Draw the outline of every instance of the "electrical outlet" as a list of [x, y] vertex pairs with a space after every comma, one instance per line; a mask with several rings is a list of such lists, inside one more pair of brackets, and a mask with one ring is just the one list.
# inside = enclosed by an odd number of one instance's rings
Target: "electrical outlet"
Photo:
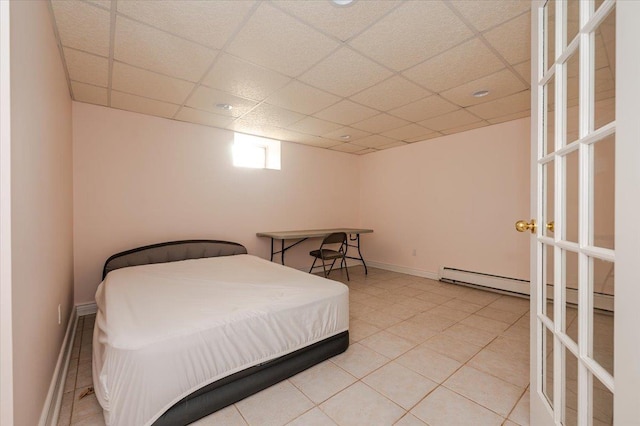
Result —
[[59, 304], [58, 307], [58, 325], [61, 325], [61, 304]]
[[416, 249], [413, 249], [412, 252], [412, 256], [416, 256]]

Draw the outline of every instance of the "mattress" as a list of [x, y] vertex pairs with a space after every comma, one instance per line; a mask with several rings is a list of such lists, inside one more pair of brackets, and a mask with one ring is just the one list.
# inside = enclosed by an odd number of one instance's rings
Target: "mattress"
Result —
[[345, 285], [248, 255], [236, 255], [130, 267], [111, 271], [99, 286], [96, 295], [98, 310], [93, 339], [93, 376], [95, 393], [103, 409], [106, 425], [149, 425], [179, 400], [205, 385], [242, 370], [269, 361], [348, 330], [348, 289]]

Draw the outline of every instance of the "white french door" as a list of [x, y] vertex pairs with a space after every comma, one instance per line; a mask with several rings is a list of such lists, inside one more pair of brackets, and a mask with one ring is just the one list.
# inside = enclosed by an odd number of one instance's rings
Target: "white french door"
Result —
[[[616, 36], [624, 25], [625, 36], [637, 41], [640, 34], [640, 2], [605, 0], [540, 0], [532, 4], [532, 222], [519, 225], [535, 234], [532, 238], [531, 403], [531, 425], [605, 425], [615, 423], [623, 425], [640, 424], [640, 388], [636, 387], [640, 376], [640, 343], [640, 335], [635, 324], [628, 322], [629, 313], [640, 306], [640, 283], [634, 270], [640, 262], [638, 256], [640, 233], [633, 239], [626, 234], [632, 213], [640, 214], [640, 187], [629, 183], [640, 181], [633, 163], [624, 157], [625, 153], [638, 153], [640, 127], [633, 122], [629, 110], [640, 111], [636, 106], [638, 99], [621, 92], [625, 90], [638, 94], [639, 83], [631, 78], [638, 67], [639, 44], [631, 50], [622, 50], [620, 46], [634, 47], [633, 43]], [[634, 389], [636, 404], [632, 402], [621, 389]], [[616, 53], [637, 58], [621, 61]], [[640, 158], [636, 158], [635, 168], [640, 168]]]

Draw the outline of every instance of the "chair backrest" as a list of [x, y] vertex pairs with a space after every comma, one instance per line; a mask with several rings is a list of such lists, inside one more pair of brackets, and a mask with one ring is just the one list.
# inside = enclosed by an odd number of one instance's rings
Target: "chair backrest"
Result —
[[347, 237], [345, 232], [336, 232], [338, 233], [333, 233], [324, 238], [322, 245], [323, 244], [329, 244], [342, 243], [342, 244], [346, 243]]

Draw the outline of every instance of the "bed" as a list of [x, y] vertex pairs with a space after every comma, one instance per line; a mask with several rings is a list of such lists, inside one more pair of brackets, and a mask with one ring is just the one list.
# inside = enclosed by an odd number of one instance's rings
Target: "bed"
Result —
[[105, 264], [102, 281], [96, 293], [97, 313], [93, 341], [93, 377], [95, 393], [103, 409], [106, 425], [185, 425], [259, 391], [346, 350], [348, 346], [348, 288], [342, 284], [280, 265], [249, 255], [242, 245], [224, 241], [191, 240], [170, 242], [143, 247], [112, 255]]

